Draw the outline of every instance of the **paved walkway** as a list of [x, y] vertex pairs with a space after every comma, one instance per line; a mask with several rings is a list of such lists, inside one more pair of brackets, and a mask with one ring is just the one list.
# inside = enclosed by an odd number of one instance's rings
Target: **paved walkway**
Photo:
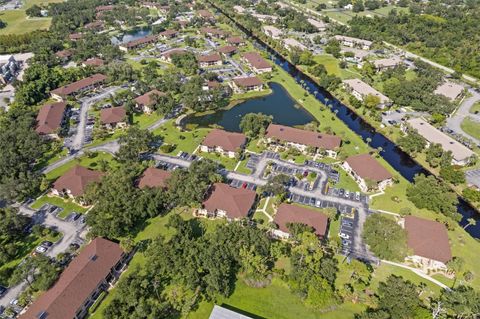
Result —
[[426, 274], [422, 271], [416, 268], [415, 268], [405, 265], [398, 263], [385, 260], [380, 261], [384, 263], [407, 269], [413, 272], [419, 276], [439, 286], [444, 289], [448, 290], [452, 290], [449, 287], [437, 280]]
[[447, 119], [447, 127], [451, 129], [455, 132], [464, 136], [467, 138], [473, 140], [478, 146], [480, 143], [480, 139], [471, 136], [462, 130], [461, 125], [462, 121], [467, 117], [469, 117], [475, 121], [479, 122], [479, 129], [480, 127], [480, 114], [473, 114], [469, 112], [471, 108], [476, 102], [480, 101], [480, 93], [479, 93], [472, 89], [470, 89], [469, 92], [472, 96], [463, 100], [463, 101], [457, 110], [454, 115]]

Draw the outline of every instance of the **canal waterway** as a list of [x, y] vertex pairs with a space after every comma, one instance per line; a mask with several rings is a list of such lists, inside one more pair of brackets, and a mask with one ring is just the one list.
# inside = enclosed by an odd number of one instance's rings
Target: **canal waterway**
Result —
[[[376, 148], [381, 147], [383, 150], [380, 154], [389, 164], [405, 178], [409, 181], [412, 182], [415, 175], [422, 173], [427, 175], [430, 173], [413, 160], [409, 155], [404, 152], [394, 143], [382, 134], [375, 131], [373, 127], [371, 126], [326, 90], [320, 86], [308, 76], [299, 70], [281, 55], [270, 47], [248, 30], [238, 23], [219, 8], [212, 4], [215, 7], [225, 15], [241, 30], [250, 38], [258, 49], [268, 52], [270, 58], [273, 62], [291, 75], [300, 85], [300, 83], [311, 92], [317, 91], [316, 98], [321, 102], [332, 109], [336, 116], [341, 120], [353, 131], [365, 140], [369, 139], [371, 147]], [[478, 221], [476, 225], [467, 227], [466, 231], [472, 236], [476, 238], [480, 238], [480, 218], [474, 209], [467, 204], [463, 199], [459, 198], [459, 204], [456, 210], [463, 216], [459, 224], [463, 226], [467, 224], [467, 218], [474, 218]]]

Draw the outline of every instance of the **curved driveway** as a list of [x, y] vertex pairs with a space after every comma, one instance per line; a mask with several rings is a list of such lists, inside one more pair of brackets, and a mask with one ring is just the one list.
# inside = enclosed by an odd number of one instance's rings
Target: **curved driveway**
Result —
[[480, 145], [480, 139], [471, 136], [462, 130], [461, 125], [462, 121], [467, 117], [468, 117], [478, 122], [479, 127], [480, 129], [480, 114], [474, 114], [470, 113], [470, 109], [476, 102], [480, 101], [480, 93], [470, 88], [469, 92], [472, 96], [463, 100], [463, 101], [457, 110], [454, 115], [447, 119], [447, 127], [449, 128], [458, 134], [460, 134], [467, 138], [472, 140], [478, 145]]

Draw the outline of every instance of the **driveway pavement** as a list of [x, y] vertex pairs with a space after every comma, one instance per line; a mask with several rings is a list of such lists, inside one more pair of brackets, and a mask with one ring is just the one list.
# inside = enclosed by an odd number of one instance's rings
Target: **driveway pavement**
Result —
[[71, 148], [78, 151], [82, 148], [85, 142], [86, 122], [87, 122], [88, 112], [90, 106], [100, 100], [107, 98], [111, 94], [113, 94], [121, 88], [114, 85], [114, 87], [110, 87], [103, 90], [98, 94], [92, 97], [79, 99], [82, 103], [80, 107], [79, 122], [77, 126], [76, 133], [72, 140]]
[[[340, 205], [355, 209], [356, 213], [353, 234], [353, 247], [349, 249], [351, 256], [359, 259], [377, 262], [378, 260], [367, 248], [363, 241], [362, 236], [363, 226], [369, 213], [368, 204], [364, 202], [353, 200], [348, 198], [334, 196], [323, 193], [324, 189], [323, 184], [327, 179], [325, 171], [308, 166], [300, 165], [283, 161], [277, 158], [267, 157], [265, 153], [258, 157], [257, 165], [253, 174], [249, 175], [231, 171], [223, 170], [221, 172], [226, 179], [238, 181], [237, 185], [242, 185], [243, 183], [252, 184], [259, 186], [265, 186], [269, 180], [262, 178], [263, 174], [269, 160], [280, 165], [286, 166], [300, 170], [316, 171], [320, 179], [319, 187], [306, 190], [293, 186], [288, 189], [290, 193], [304, 198], [306, 197], [324, 202], [333, 203], [327, 207], [335, 207]], [[152, 158], [158, 162], [164, 162], [186, 168], [190, 166], [191, 161], [171, 156], [160, 154], [153, 154]]]
[[470, 88], [469, 92], [472, 96], [468, 98], [464, 99], [464, 100], [461, 104], [457, 110], [454, 115], [447, 119], [447, 123], [446, 126], [455, 132], [464, 136], [469, 139], [473, 140], [477, 145], [480, 145], [480, 140], [476, 138], [469, 135], [461, 129], [461, 124], [463, 120], [467, 117], [469, 117], [474, 120], [478, 122], [480, 128], [480, 114], [473, 114], [469, 112], [472, 106], [478, 101], [480, 101], [480, 93]]
[[[63, 234], [62, 238], [49, 249], [46, 255], [53, 258], [69, 249], [70, 244], [75, 243], [83, 242], [84, 238], [83, 233], [86, 227], [78, 221], [74, 223], [72, 222], [67, 222], [56, 217], [44, 211], [37, 211], [23, 205], [19, 207], [19, 211], [23, 214], [32, 217], [34, 223], [43, 225], [55, 229]], [[27, 284], [25, 282], [9, 288], [6, 294], [0, 298], [0, 306], [8, 307], [11, 301], [17, 298], [21, 292], [25, 289]]]

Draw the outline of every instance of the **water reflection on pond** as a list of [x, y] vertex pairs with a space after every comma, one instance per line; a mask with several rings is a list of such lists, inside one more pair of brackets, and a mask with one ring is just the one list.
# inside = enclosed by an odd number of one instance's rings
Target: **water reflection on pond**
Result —
[[222, 126], [225, 130], [238, 132], [240, 129], [239, 124], [244, 115], [250, 113], [261, 113], [273, 116], [273, 123], [290, 126], [303, 125], [315, 121], [314, 117], [304, 109], [299, 106], [291, 97], [282, 85], [273, 82], [269, 84], [273, 94], [259, 98], [250, 99], [227, 110], [218, 111], [214, 113], [200, 116], [194, 116], [190, 117], [186, 120], [187, 124], [196, 124], [202, 127], [208, 127], [209, 125], [216, 124]]

